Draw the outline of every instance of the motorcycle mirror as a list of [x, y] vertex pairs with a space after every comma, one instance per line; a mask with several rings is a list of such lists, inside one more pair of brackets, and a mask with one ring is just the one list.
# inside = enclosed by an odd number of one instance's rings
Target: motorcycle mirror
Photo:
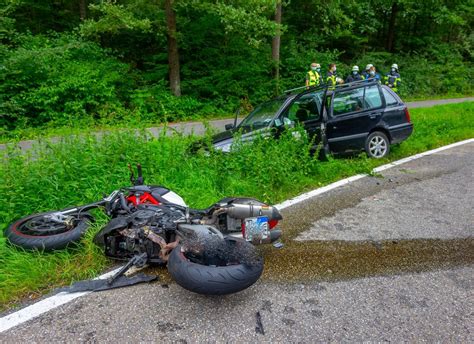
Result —
[[137, 164], [137, 166], [138, 178], [136, 179], [134, 184], [137, 185], [143, 185], [144, 183], [144, 179], [142, 173], [142, 169], [141, 164]]
[[128, 167], [130, 172], [130, 182], [133, 184], [135, 184], [135, 181], [134, 172], [130, 163], [128, 163]]
[[128, 167], [130, 171], [130, 179], [131, 183], [135, 186], [142, 185], [144, 184], [144, 179], [142, 173], [142, 169], [141, 164], [137, 164], [137, 170], [138, 176], [139, 177], [135, 178], [133, 169], [130, 163], [128, 163]]

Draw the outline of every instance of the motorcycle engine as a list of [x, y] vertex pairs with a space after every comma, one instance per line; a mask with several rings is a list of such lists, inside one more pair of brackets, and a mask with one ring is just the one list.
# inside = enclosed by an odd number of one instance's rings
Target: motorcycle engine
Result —
[[182, 222], [186, 219], [184, 212], [174, 207], [162, 205], [139, 205], [136, 211], [127, 217], [127, 227], [115, 230], [106, 237], [106, 255], [116, 259], [129, 259], [135, 255], [146, 252], [149, 258], [150, 263], [162, 264], [166, 263], [159, 257], [161, 246], [149, 239], [144, 231], [150, 231], [164, 239], [166, 243], [174, 241], [176, 236], [175, 232], [177, 227], [178, 222]]

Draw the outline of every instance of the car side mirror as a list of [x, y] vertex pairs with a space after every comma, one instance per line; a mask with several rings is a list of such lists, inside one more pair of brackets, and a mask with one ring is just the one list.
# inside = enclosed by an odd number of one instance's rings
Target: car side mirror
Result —
[[276, 119], [275, 119], [274, 123], [276, 128], [279, 128], [283, 126], [283, 122], [278, 118]]
[[225, 130], [230, 130], [234, 128], [234, 124], [226, 124], [225, 126]]

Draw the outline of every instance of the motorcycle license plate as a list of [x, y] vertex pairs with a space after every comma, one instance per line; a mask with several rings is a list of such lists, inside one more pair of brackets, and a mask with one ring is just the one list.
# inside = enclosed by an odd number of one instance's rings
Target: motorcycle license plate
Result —
[[263, 217], [259, 217], [249, 218], [245, 219], [245, 239], [248, 241], [259, 240], [257, 241], [263, 240], [268, 238], [270, 234], [268, 221], [268, 217], [261, 216]]

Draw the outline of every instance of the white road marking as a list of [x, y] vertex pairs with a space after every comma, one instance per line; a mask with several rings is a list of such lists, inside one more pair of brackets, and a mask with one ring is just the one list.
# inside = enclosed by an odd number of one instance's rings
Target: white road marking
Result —
[[[367, 176], [366, 174], [360, 174], [341, 180], [328, 185], [308, 192], [297, 196], [291, 199], [285, 201], [274, 206], [280, 210], [302, 202], [306, 200], [339, 187], [350, 183], [360, 179]], [[427, 156], [452, 148], [466, 144], [470, 143], [474, 143], [474, 138], [472, 138], [452, 144], [428, 151], [395, 161], [378, 167], [373, 169], [374, 174], [402, 164], [418, 159], [422, 157]]]
[[[0, 321], [0, 333], [34, 318], [46, 312], [87, 294], [91, 293], [93, 291], [89, 291], [85, 292], [67, 293], [62, 292], [37, 302], [16, 312], [10, 314], [1, 318]], [[105, 279], [111, 276], [121, 268], [117, 268], [94, 279]]]
[[[70, 301], [92, 292], [80, 292], [78, 293], [59, 293], [20, 310], [0, 318], [0, 333], [34, 318]], [[300, 195], [276, 205], [275, 206], [280, 210], [302, 202], [316, 196], [363, 178], [368, 175], [360, 174], [336, 182]], [[472, 138], [425, 152], [374, 168], [373, 172], [380, 172], [399, 165], [455, 147], [470, 143], [474, 143], [474, 138]], [[121, 268], [119, 268], [97, 277], [97, 279], [104, 279], [109, 277]]]

